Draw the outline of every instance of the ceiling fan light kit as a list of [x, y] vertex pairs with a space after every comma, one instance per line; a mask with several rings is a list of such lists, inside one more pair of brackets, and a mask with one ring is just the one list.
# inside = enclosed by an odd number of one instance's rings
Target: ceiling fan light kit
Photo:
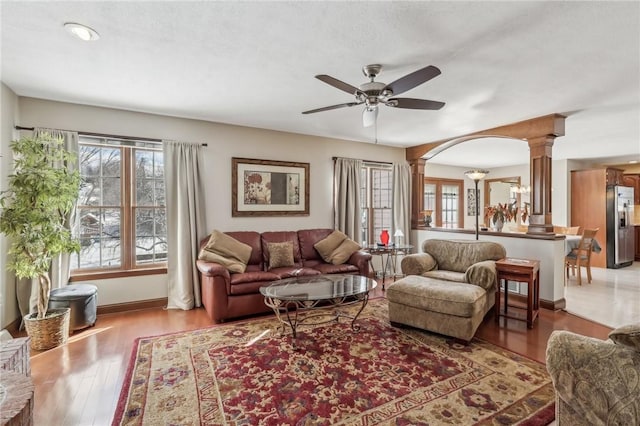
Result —
[[363, 112], [363, 126], [368, 127], [376, 123], [378, 112], [378, 105], [382, 104], [391, 107], [407, 109], [434, 110], [442, 109], [444, 102], [409, 98], [392, 98], [392, 96], [401, 94], [439, 75], [441, 71], [435, 66], [428, 66], [413, 72], [389, 84], [373, 81], [383, 68], [379, 63], [363, 66], [362, 73], [371, 80], [356, 87], [327, 75], [315, 75], [316, 78], [355, 97], [355, 102], [351, 102], [319, 108], [302, 112], [302, 115], [365, 104], [365, 108]]

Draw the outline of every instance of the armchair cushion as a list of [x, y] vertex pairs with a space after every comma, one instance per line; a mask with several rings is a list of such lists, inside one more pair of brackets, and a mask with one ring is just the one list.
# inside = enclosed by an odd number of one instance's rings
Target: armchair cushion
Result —
[[634, 349], [640, 352], [640, 323], [636, 323], [638, 324], [633, 324], [624, 326], [617, 328], [610, 332], [608, 336], [615, 344], [624, 345]]
[[481, 261], [470, 266], [465, 273], [465, 281], [471, 284], [477, 285], [489, 291], [492, 288], [497, 288], [497, 272], [494, 261]]
[[402, 259], [401, 263], [402, 271], [407, 275], [422, 275], [426, 272], [433, 270], [438, 269], [438, 266], [436, 261], [430, 254], [426, 253], [419, 253], [407, 256]]
[[558, 424], [611, 425], [640, 425], [640, 353], [631, 347], [580, 335], [567, 331], [556, 330], [551, 335], [547, 343], [546, 364], [555, 388], [559, 411]]
[[432, 270], [424, 273], [422, 276], [448, 281], [466, 283], [465, 274], [458, 272], [442, 270]]
[[245, 271], [247, 263], [251, 256], [252, 250], [251, 246], [243, 243], [215, 229], [211, 235], [208, 242], [201, 250], [199, 254], [198, 259], [217, 263], [227, 268], [230, 272], [241, 273]]

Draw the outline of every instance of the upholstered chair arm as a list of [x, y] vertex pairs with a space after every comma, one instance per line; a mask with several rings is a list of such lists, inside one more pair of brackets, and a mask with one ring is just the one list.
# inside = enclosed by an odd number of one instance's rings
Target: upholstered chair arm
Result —
[[207, 276], [214, 277], [218, 276], [222, 278], [228, 283], [230, 279], [230, 273], [226, 268], [219, 264], [202, 260], [197, 260], [196, 265], [198, 269], [203, 275]]
[[476, 285], [488, 291], [493, 288], [497, 288], [497, 273], [495, 263], [495, 261], [488, 260], [476, 263], [470, 266], [465, 272], [465, 278], [468, 283]]
[[631, 347], [580, 335], [566, 331], [554, 331], [549, 338], [546, 355], [546, 365], [552, 379], [557, 396], [561, 401], [556, 402], [569, 406], [574, 417], [582, 419], [580, 424], [599, 425], [640, 425], [640, 353]]
[[369, 276], [369, 262], [372, 256], [368, 253], [364, 251], [360, 250], [353, 253], [349, 259], [348, 263], [356, 266], [359, 270], [360, 275], [365, 276]]
[[437, 263], [435, 259], [429, 254], [425, 253], [419, 253], [415, 254], [411, 254], [404, 257], [401, 262], [401, 267], [404, 274], [409, 275], [420, 275], [431, 270], [437, 269]]

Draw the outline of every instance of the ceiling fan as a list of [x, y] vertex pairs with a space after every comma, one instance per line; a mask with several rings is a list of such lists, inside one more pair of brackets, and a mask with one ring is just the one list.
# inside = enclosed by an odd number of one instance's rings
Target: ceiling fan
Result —
[[315, 75], [316, 78], [336, 88], [355, 96], [355, 101], [315, 109], [302, 112], [302, 115], [365, 104], [365, 108], [363, 112], [363, 127], [369, 127], [375, 123], [378, 115], [378, 106], [382, 104], [391, 107], [408, 109], [437, 110], [441, 109], [446, 103], [437, 101], [409, 98], [393, 98], [441, 74], [438, 68], [430, 65], [402, 77], [389, 84], [373, 81], [383, 68], [380, 64], [365, 65], [362, 70], [364, 75], [371, 80], [356, 87], [328, 75]]

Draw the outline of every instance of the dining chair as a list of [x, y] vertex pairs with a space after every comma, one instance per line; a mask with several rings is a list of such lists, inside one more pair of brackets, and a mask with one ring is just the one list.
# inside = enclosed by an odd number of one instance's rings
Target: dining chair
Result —
[[569, 227], [565, 228], [564, 233], [567, 235], [580, 235], [580, 226], [576, 226], [574, 227]]
[[565, 257], [566, 278], [565, 283], [569, 278], [569, 268], [572, 272], [572, 275], [576, 276], [576, 268], [577, 270], [577, 281], [578, 285], [581, 285], [581, 267], [584, 266], [587, 272], [587, 279], [590, 284], [592, 280], [590, 263], [593, 246], [593, 242], [599, 228], [594, 229], [585, 229], [577, 247], [572, 249]]

